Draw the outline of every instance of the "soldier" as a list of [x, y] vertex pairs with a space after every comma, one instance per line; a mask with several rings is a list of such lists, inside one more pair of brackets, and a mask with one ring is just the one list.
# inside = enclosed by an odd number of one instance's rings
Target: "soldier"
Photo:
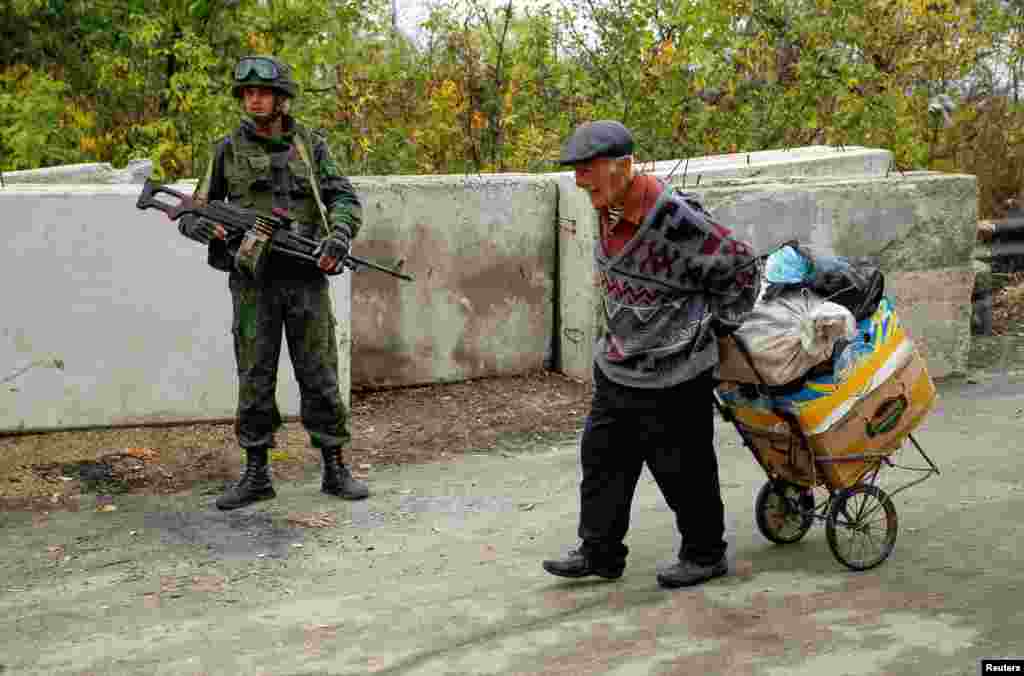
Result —
[[581, 509], [578, 534], [583, 543], [562, 559], [543, 561], [546, 572], [571, 579], [594, 575], [613, 580], [623, 575], [628, 549], [625, 543], [634, 491], [645, 461], [674, 515], [684, 542], [673, 565], [657, 574], [658, 583], [669, 588], [696, 584], [727, 573], [724, 517], [713, 438], [713, 371], [718, 359], [716, 330], [737, 326], [739, 318], [753, 306], [759, 277], [748, 246], [731, 238], [728, 230], [714, 223], [696, 200], [671, 188], [653, 176], [633, 173], [633, 134], [617, 121], [598, 121], [579, 126], [563, 146], [561, 164], [574, 166], [576, 185], [586, 191], [598, 215], [600, 232], [595, 247], [595, 262], [604, 302], [606, 328], [595, 349], [594, 393], [581, 444]]
[[[179, 227], [183, 235], [209, 244], [208, 264], [228, 273], [233, 306], [233, 334], [239, 384], [236, 435], [248, 458], [240, 480], [216, 500], [217, 507], [226, 511], [275, 497], [268, 466], [268, 452], [275, 444], [274, 433], [283, 423], [274, 397], [283, 331], [301, 394], [301, 420], [314, 446], [321, 449], [323, 461], [322, 492], [348, 499], [360, 499], [369, 496], [368, 486], [352, 477], [342, 458], [342, 448], [350, 441], [349, 412], [340, 397], [335, 319], [326, 274], [341, 268], [361, 225], [361, 205], [349, 180], [340, 173], [323, 138], [313, 133], [289, 115], [289, 104], [298, 91], [289, 66], [274, 57], [254, 56], [242, 58], [235, 67], [232, 95], [240, 100], [244, 115], [240, 127], [216, 143], [213, 157], [193, 196], [200, 200], [224, 200], [245, 208], [292, 217], [298, 234], [321, 240], [317, 269], [298, 260], [271, 254], [261, 266], [248, 265], [242, 254], [233, 259], [225, 247], [225, 228], [204, 218], [183, 217]], [[258, 278], [249, 273], [259, 266]]]

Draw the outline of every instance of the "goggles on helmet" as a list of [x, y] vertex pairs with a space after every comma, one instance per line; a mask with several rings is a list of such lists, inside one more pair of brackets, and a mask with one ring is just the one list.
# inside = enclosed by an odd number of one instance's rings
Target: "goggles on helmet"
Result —
[[254, 75], [260, 79], [265, 80], [274, 80], [278, 78], [280, 74], [277, 65], [272, 61], [268, 59], [255, 57], [249, 57], [241, 60], [236, 67], [234, 75], [237, 81], [243, 81]]

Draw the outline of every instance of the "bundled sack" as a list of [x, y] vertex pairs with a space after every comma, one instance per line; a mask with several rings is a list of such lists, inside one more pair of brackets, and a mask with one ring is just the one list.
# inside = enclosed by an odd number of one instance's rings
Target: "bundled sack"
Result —
[[[857, 324], [852, 313], [841, 305], [827, 301], [806, 289], [797, 289], [777, 294], [772, 300], [763, 300], [756, 304], [738, 329], [731, 335], [719, 339], [719, 363], [716, 374], [718, 380], [769, 385], [783, 385], [797, 380], [817, 365], [831, 360], [837, 344], [851, 342], [857, 336]], [[737, 340], [741, 341], [749, 354], [745, 354]]]
[[770, 300], [787, 291], [805, 288], [827, 300], [841, 305], [849, 310], [857, 321], [861, 321], [873, 315], [884, 294], [884, 274], [868, 260], [814, 254], [804, 247], [794, 243], [783, 247], [768, 256], [765, 271], [766, 287], [762, 299]]

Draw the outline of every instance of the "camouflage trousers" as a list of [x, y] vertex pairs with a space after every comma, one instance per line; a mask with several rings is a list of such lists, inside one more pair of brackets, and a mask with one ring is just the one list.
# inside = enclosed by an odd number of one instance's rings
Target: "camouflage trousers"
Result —
[[252, 281], [232, 271], [229, 282], [233, 304], [233, 332], [239, 387], [236, 433], [241, 447], [274, 446], [274, 432], [283, 424], [275, 397], [283, 334], [288, 344], [288, 349], [301, 397], [301, 420], [315, 448], [346, 446], [350, 440], [349, 413], [341, 398], [338, 380], [338, 355], [335, 331], [335, 319], [329, 293], [329, 279]]

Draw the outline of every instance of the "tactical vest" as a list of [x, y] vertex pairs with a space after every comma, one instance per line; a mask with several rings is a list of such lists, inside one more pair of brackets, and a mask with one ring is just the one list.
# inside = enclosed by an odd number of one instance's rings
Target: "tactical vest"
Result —
[[759, 271], [749, 245], [732, 237], [731, 231], [713, 222], [694, 197], [665, 187], [633, 238], [614, 256], [606, 256], [601, 240], [595, 245], [595, 260], [604, 302], [605, 330], [597, 344], [595, 362], [610, 379], [624, 386], [664, 389], [688, 380], [718, 364], [716, 332], [727, 326], [734, 327], [753, 306], [759, 285]]
[[[224, 174], [228, 185], [230, 201], [240, 206], [270, 213], [275, 209], [283, 209], [296, 223], [296, 232], [304, 236], [319, 239], [326, 235], [311, 180], [318, 180], [315, 169], [302, 158], [307, 157], [312, 163], [312, 149], [308, 136], [298, 123], [294, 123], [293, 142], [289, 148], [271, 153], [259, 142], [252, 139], [240, 128], [231, 135], [230, 150], [225, 159]], [[304, 154], [297, 146], [304, 143]]]

